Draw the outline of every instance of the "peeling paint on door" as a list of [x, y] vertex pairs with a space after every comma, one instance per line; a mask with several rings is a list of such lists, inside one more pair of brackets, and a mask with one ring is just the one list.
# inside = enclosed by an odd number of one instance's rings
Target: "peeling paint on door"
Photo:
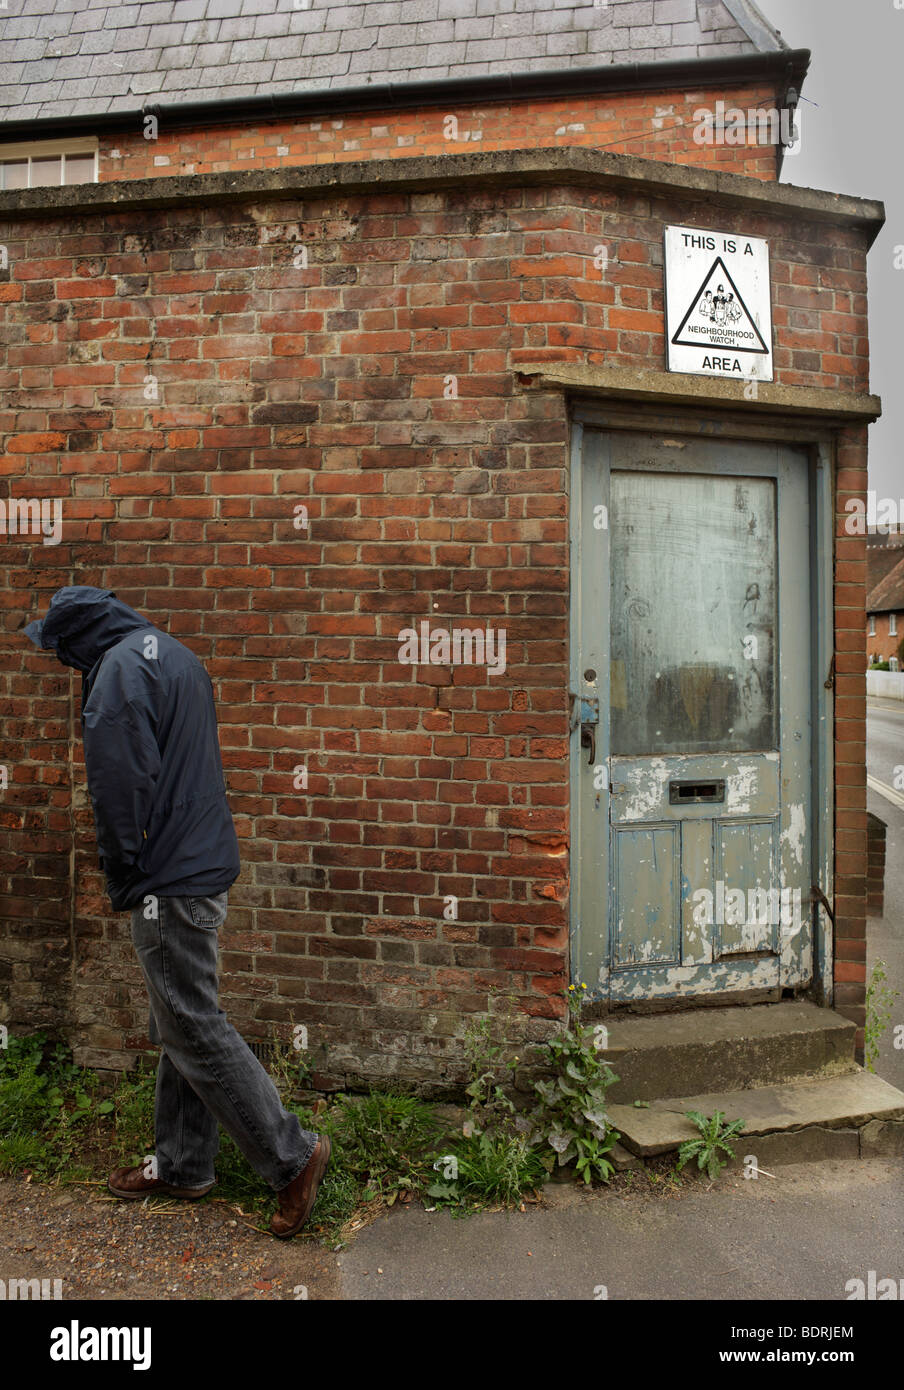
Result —
[[[769, 989], [806, 982], [813, 967], [809, 905], [809, 573], [807, 468], [804, 455], [778, 446], [709, 439], [655, 440], [625, 433], [604, 436], [590, 447], [595, 489], [610, 521], [605, 539], [584, 547], [582, 587], [601, 598], [583, 608], [581, 648], [592, 654], [577, 663], [600, 677], [579, 694], [600, 701], [595, 760], [607, 766], [606, 793], [593, 804], [608, 811], [608, 850], [600, 860], [593, 929], [581, 927], [584, 942], [598, 941], [597, 992], [621, 1001]], [[803, 917], [789, 925], [775, 908], [785, 888], [802, 894]]]

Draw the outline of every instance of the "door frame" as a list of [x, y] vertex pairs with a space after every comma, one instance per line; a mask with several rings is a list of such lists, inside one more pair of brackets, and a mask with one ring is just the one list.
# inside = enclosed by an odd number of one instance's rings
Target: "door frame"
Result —
[[[834, 765], [834, 560], [835, 430], [813, 417], [743, 415], [712, 403], [709, 409], [628, 404], [617, 399], [595, 402], [580, 398], [571, 402], [571, 433], [568, 476], [570, 572], [568, 709], [585, 692], [584, 669], [600, 667], [600, 655], [582, 645], [583, 611], [608, 611], [607, 596], [585, 591], [583, 559], [583, 518], [604, 499], [592, 496], [592, 484], [583, 470], [584, 441], [587, 430], [732, 439], [736, 442], [788, 444], [807, 449], [810, 528], [809, 545], [811, 600], [816, 610], [810, 626], [811, 664], [811, 839], [812, 881], [833, 902]], [[596, 927], [583, 920], [582, 905], [598, 896], [601, 883], [609, 895], [609, 790], [589, 798], [587, 780], [581, 778], [581, 722], [570, 730], [570, 874], [569, 925], [571, 981], [586, 984], [588, 1002], [608, 1009], [608, 966], [596, 974], [587, 962], [609, 959], [608, 912], [595, 914]], [[814, 954], [813, 979], [807, 991], [820, 1004], [830, 1008], [833, 1002], [833, 930], [828, 914], [818, 902], [810, 902]], [[595, 761], [608, 763], [608, 724], [598, 728]], [[667, 1001], [678, 1007], [732, 1003], [732, 996]], [[605, 551], [602, 573], [609, 574], [609, 530], [598, 533]], [[591, 930], [605, 940], [591, 940]]]

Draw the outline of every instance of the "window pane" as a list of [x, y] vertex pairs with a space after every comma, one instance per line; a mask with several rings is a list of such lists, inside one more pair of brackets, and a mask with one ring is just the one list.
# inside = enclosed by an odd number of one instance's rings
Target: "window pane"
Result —
[[67, 185], [94, 181], [95, 173], [95, 154], [67, 154], [65, 158], [64, 180]]
[[30, 187], [53, 186], [60, 186], [62, 181], [62, 160], [60, 155], [51, 157], [33, 158], [31, 166]]
[[776, 567], [775, 485], [772, 479], [613, 471], [611, 478], [611, 736], [614, 755], [731, 752], [775, 749], [777, 736], [775, 699]]
[[7, 189], [27, 188], [28, 184], [28, 169], [27, 160], [16, 160], [14, 161], [5, 161], [0, 167], [2, 171], [2, 188]]

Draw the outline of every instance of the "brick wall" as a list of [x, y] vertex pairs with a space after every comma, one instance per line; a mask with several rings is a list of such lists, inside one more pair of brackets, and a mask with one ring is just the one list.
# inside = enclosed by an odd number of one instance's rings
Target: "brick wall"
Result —
[[760, 142], [752, 125], [743, 144], [696, 144], [694, 113], [723, 101], [726, 107], [744, 112], [773, 109], [777, 95], [772, 85], [756, 84], [729, 90], [608, 93], [596, 96], [493, 102], [472, 106], [325, 115], [319, 118], [234, 124], [199, 130], [166, 129], [165, 113], [154, 139], [146, 139], [141, 130], [105, 135], [100, 142], [99, 175], [101, 181], [314, 164], [333, 164], [361, 160], [524, 148], [529, 140], [532, 147], [583, 146], [685, 165], [739, 173], [765, 180], [777, 178], [777, 146]]
[[[290, 1037], [292, 1021], [307, 1023], [324, 1085], [352, 1076], [411, 1075], [438, 1089], [460, 1074], [461, 1037], [470, 1016], [499, 1008], [493, 990], [511, 992], [518, 1010], [513, 1036], [537, 1036], [561, 1013], [568, 940], [567, 412], [562, 395], [521, 385], [518, 364], [543, 358], [663, 367], [661, 243], [664, 220], [742, 230], [771, 237], [777, 382], [862, 391], [868, 385], [863, 234], [801, 219], [619, 189], [562, 185], [343, 195], [34, 217], [0, 228], [9, 249], [1, 375], [4, 493], [62, 499], [63, 542], [47, 547], [29, 535], [3, 538], [4, 663], [0, 682], [10, 780], [0, 816], [5, 1016], [12, 1026], [63, 1019], [84, 1060], [111, 1063], [145, 1046], [145, 1005], [124, 916], [110, 915], [96, 861], [78, 734], [78, 682], [13, 630], [64, 582], [103, 584], [189, 645], [207, 665], [219, 698], [221, 745], [244, 861], [222, 938], [224, 1005], [245, 1035]], [[847, 430], [839, 450], [837, 566], [838, 1002], [862, 1019], [865, 911], [863, 540], [843, 534], [844, 500], [866, 489], [866, 430]], [[506, 627], [507, 669], [400, 665], [398, 633], [428, 617], [434, 626]], [[593, 265], [600, 242], [610, 250], [604, 277]]]
[[884, 897], [886, 854], [886, 823], [872, 813], [867, 813], [868, 858], [867, 865], [867, 884], [868, 888], [867, 907], [867, 915], [882, 917], [884, 913]]
[[866, 758], [866, 660], [863, 616], [866, 598], [866, 538], [848, 535], [849, 514], [844, 505], [851, 498], [867, 499], [867, 430], [863, 428], [842, 431], [837, 445], [835, 571], [835, 750], [836, 774], [835, 847], [835, 1003], [838, 1011], [857, 1022], [856, 1047], [862, 1049], [865, 1017], [867, 861]]

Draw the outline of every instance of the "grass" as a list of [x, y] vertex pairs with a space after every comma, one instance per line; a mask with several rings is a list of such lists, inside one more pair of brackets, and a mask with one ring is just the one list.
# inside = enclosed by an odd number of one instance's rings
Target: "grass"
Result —
[[50, 1043], [42, 1033], [10, 1040], [7, 1048], [0, 1052], [0, 1173], [31, 1172], [36, 1178], [71, 1180], [87, 1177], [92, 1168], [90, 1152], [99, 1130], [109, 1128], [116, 1105], [102, 1093], [100, 1078], [92, 1071], [74, 1066], [62, 1045]]
[[510, 1206], [518, 1204], [526, 1191], [538, 1188], [548, 1179], [547, 1171], [538, 1154], [523, 1135], [485, 1130], [462, 1138], [457, 1136], [452, 1152], [441, 1161], [440, 1175], [426, 1191], [437, 1205], [451, 1207], [455, 1213], [472, 1206], [481, 1207], [489, 1203]]
[[[331, 1136], [333, 1156], [305, 1234], [341, 1249], [352, 1233], [388, 1206], [418, 1198], [429, 1208], [441, 1207], [457, 1218], [481, 1209], [518, 1206], [548, 1179], [541, 1148], [529, 1142], [522, 1119], [489, 1083], [471, 1098], [469, 1123], [452, 1128], [439, 1117], [434, 1106], [393, 1086], [361, 1095], [337, 1094], [328, 1103], [304, 1089], [310, 1070], [307, 1059], [291, 1053], [276, 1057], [268, 1068], [286, 1107], [296, 1113], [304, 1128]], [[139, 1164], [153, 1148], [155, 1066], [145, 1063], [109, 1082], [73, 1063], [67, 1049], [40, 1034], [10, 1038], [7, 1049], [0, 1048], [0, 1174], [28, 1176], [47, 1183], [102, 1183], [113, 1166]], [[273, 1192], [255, 1173], [230, 1137], [221, 1131], [216, 1187], [202, 1202], [223, 1201], [264, 1230], [275, 1205]], [[650, 1197], [673, 1200], [681, 1195], [687, 1177], [676, 1170], [673, 1156], [647, 1162], [643, 1170], [615, 1173], [606, 1185], [623, 1200]], [[484, 1079], [484, 1062], [478, 1057], [475, 1074]]]
[[[521, 1135], [467, 1136], [449, 1129], [430, 1104], [397, 1088], [374, 1089], [363, 1095], [339, 1094], [315, 1107], [298, 1101], [298, 1085], [308, 1073], [303, 1059], [277, 1058], [269, 1069], [285, 1106], [296, 1114], [305, 1129], [330, 1135], [333, 1154], [307, 1231], [335, 1245], [344, 1243], [349, 1231], [380, 1208], [420, 1197], [429, 1205], [442, 1205], [459, 1214], [490, 1204], [511, 1205], [547, 1176]], [[155, 1069], [144, 1064], [105, 1085], [95, 1072], [75, 1066], [67, 1049], [38, 1032], [28, 1037], [12, 1037], [0, 1056], [0, 1173], [59, 1183], [103, 1181], [113, 1166], [138, 1164], [153, 1150]], [[275, 1206], [273, 1191], [255, 1173], [230, 1137], [221, 1131], [216, 1186], [210, 1197], [237, 1206], [263, 1228]], [[458, 1173], [452, 1183], [442, 1179], [453, 1154]]]

